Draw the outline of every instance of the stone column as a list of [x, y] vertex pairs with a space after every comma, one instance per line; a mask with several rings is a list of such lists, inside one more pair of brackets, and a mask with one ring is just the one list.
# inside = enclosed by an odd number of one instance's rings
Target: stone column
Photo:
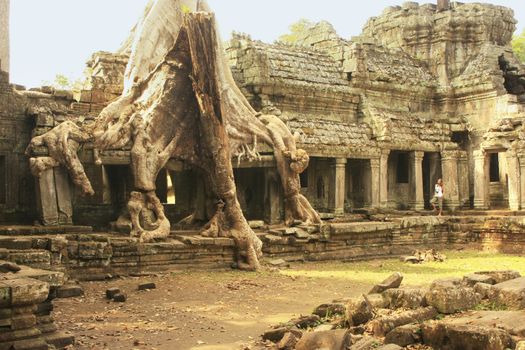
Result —
[[9, 31], [9, 19], [10, 11], [9, 0], [0, 0], [0, 71], [3, 71], [9, 73], [10, 59], [10, 54]]
[[458, 209], [460, 204], [459, 197], [458, 169], [458, 159], [459, 155], [457, 151], [442, 151], [442, 177], [444, 185], [444, 203], [450, 210], [454, 211]]
[[519, 170], [520, 178], [519, 176], [520, 188], [520, 207], [522, 210], [525, 209], [525, 151], [517, 152]]
[[411, 199], [410, 205], [413, 210], [424, 210], [423, 182], [422, 169], [422, 163], [424, 152], [416, 151], [410, 153], [409, 166], [409, 180]]
[[379, 161], [379, 203], [381, 208], [388, 208], [388, 161], [390, 150], [383, 149], [380, 156]]
[[507, 166], [508, 178], [508, 193], [509, 209], [515, 211], [520, 209], [521, 196], [520, 179], [520, 171], [518, 159], [516, 151], [512, 150], [506, 150], [505, 154]]
[[459, 199], [459, 203], [460, 207], [468, 207], [469, 205], [470, 194], [469, 177], [469, 173], [468, 156], [466, 151], [459, 151], [458, 164], [458, 179]]
[[281, 215], [282, 209], [281, 202], [282, 204], [280, 187], [279, 176], [275, 168], [265, 168], [265, 197], [264, 201], [265, 205], [264, 212], [265, 210], [265, 219], [266, 223], [271, 224], [276, 224], [281, 222]]
[[490, 164], [488, 160], [488, 154], [481, 150], [473, 151], [474, 163], [474, 207], [477, 209], [481, 209], [485, 210], [489, 208], [489, 168]]
[[370, 190], [371, 194], [370, 199], [370, 208], [380, 208], [380, 185], [381, 181], [380, 176], [380, 158], [374, 158], [370, 160]]
[[332, 181], [330, 181], [329, 190], [329, 203], [330, 209], [336, 216], [340, 216], [344, 215], [345, 186], [346, 169], [346, 165], [347, 161], [346, 158], [338, 158], [333, 160], [333, 163], [331, 164], [332, 172]]

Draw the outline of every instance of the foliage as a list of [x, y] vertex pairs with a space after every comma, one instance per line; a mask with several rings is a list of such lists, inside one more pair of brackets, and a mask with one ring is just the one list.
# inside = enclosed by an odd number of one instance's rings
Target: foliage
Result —
[[290, 33], [279, 36], [279, 41], [292, 44], [297, 42], [303, 33], [315, 26], [315, 23], [309, 20], [303, 18], [289, 26]]
[[[44, 81], [40, 84], [43, 86], [51, 86], [56, 89], [60, 90], [81, 91], [83, 87], [84, 83], [84, 78], [78, 78], [74, 80], [66, 75], [58, 73], [60, 74], [56, 74], [54, 82]], [[91, 73], [86, 70], [84, 73], [85, 76], [89, 76]]]
[[513, 50], [517, 57], [524, 63], [525, 63], [525, 28], [522, 33], [513, 37], [512, 44]]

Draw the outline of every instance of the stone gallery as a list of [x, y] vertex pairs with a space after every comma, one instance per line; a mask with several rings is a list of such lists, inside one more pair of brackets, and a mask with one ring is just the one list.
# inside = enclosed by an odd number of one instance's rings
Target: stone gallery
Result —
[[[207, 269], [232, 267], [258, 271], [270, 258], [285, 261], [358, 260], [407, 255], [418, 249], [462, 248], [489, 249], [519, 255], [525, 252], [525, 67], [513, 52], [510, 44], [517, 25], [511, 8], [479, 3], [464, 4], [440, 0], [435, 4], [406, 3], [388, 8], [367, 22], [360, 36], [342, 39], [328, 22], [321, 22], [298, 34], [294, 44], [259, 42], [244, 34], [235, 34], [226, 44], [220, 39], [212, 9], [202, 0], [152, 0], [118, 52], [95, 52], [87, 63], [87, 75], [79, 92], [45, 86], [28, 90], [9, 81], [9, 0], [0, 0], [0, 257], [5, 274], [0, 277], [0, 349], [48, 349], [70, 347], [74, 337], [58, 331], [50, 314], [53, 300], [60, 293], [67, 294], [66, 281], [99, 279], [103, 276], [187, 268]], [[339, 309], [343, 322], [366, 315], [360, 322], [349, 322], [353, 334], [364, 333], [355, 328], [374, 321], [370, 347], [351, 347], [362, 341], [344, 332], [338, 338], [306, 338], [289, 328], [266, 340], [278, 349], [318, 349], [330, 342], [328, 349], [369, 349], [392, 330], [439, 349], [516, 349], [525, 333], [482, 333], [487, 339], [469, 347], [453, 337], [460, 329], [425, 325], [424, 331], [405, 327], [457, 311], [473, 309], [475, 305], [446, 308], [457, 299], [511, 301], [514, 309], [523, 310], [525, 306], [514, 293], [524, 296], [525, 285], [517, 274], [494, 280], [494, 272], [481, 272], [462, 281], [435, 282], [434, 294], [389, 295], [392, 285]], [[444, 217], [433, 216], [431, 203], [438, 178], [444, 179]], [[382, 316], [374, 308], [395, 310], [416, 298], [410, 316]]]

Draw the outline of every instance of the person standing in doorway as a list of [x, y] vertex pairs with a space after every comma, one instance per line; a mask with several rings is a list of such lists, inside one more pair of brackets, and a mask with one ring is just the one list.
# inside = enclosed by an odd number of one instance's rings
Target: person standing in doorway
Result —
[[[438, 211], [438, 216], [442, 216], [443, 204], [443, 183], [442, 178], [438, 179], [435, 185], [434, 195], [430, 203], [432, 205], [434, 212]], [[439, 210], [435, 207], [438, 206]]]

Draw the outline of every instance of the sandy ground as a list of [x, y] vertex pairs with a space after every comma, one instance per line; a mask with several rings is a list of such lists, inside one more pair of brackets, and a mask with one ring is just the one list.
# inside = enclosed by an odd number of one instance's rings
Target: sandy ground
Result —
[[[356, 296], [369, 290], [371, 283], [358, 283], [336, 278], [331, 279], [299, 276], [290, 277], [275, 271], [268, 270], [258, 274], [235, 271], [172, 273], [151, 276], [131, 277], [103, 282], [82, 282], [86, 295], [82, 297], [56, 300], [54, 314], [59, 329], [71, 332], [77, 337], [74, 349], [154, 349], [179, 350], [192, 349], [209, 350], [244, 349], [246, 344], [253, 343], [269, 326], [303, 314], [309, 314], [318, 305], [335, 299]], [[105, 300], [105, 289], [118, 286], [129, 298], [124, 304]], [[158, 288], [148, 291], [137, 291], [138, 284], [143, 282], [154, 282]], [[299, 269], [315, 269], [316, 264], [299, 264]]]

